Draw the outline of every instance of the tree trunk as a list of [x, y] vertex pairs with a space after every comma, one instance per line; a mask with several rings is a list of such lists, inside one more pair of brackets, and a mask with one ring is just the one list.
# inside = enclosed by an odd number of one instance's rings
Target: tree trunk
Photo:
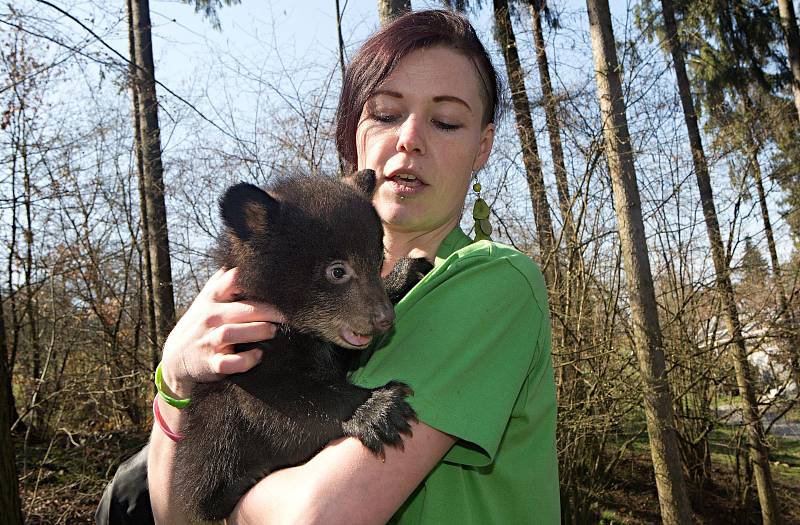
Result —
[[[544, 103], [545, 114], [552, 157], [560, 210], [563, 224], [562, 236], [567, 247], [568, 263], [566, 276], [560, 276], [562, 280], [560, 303], [562, 309], [559, 318], [563, 326], [564, 346], [572, 346], [572, 352], [577, 351], [579, 344], [578, 338], [574, 331], [572, 320], [577, 291], [580, 287], [578, 266], [580, 254], [574, 219], [572, 212], [571, 200], [557, 114], [557, 103], [552, 87], [542, 27], [541, 16], [545, 4], [545, 0], [532, 0], [529, 5], [529, 11], [531, 16], [535, 50]], [[576, 362], [579, 356], [573, 352], [571, 361]]]
[[147, 220], [150, 226], [149, 250], [152, 267], [152, 281], [154, 309], [158, 347], [162, 346], [175, 321], [175, 314], [164, 189], [160, 138], [151, 36], [151, 26], [149, 8], [149, 0], [131, 0], [131, 15], [134, 31], [134, 55], [136, 67], [136, 82], [137, 86], [142, 157], [144, 168], [144, 183]]
[[[335, 0], [336, 14], [337, 38], [338, 43], [339, 63], [342, 83], [342, 87], [345, 82], [346, 65], [344, 52], [345, 48], [342, 31], [342, 13], [339, 0]], [[345, 177], [345, 164], [337, 148], [337, 157], [339, 169], [339, 173], [341, 177]]]
[[526, 174], [537, 231], [538, 242], [540, 247], [544, 276], [554, 299], [559, 285], [559, 270], [555, 260], [555, 244], [549, 204], [546, 193], [536, 139], [534, 134], [531, 115], [524, 78], [524, 73], [519, 58], [507, 0], [494, 0], [494, 15], [497, 41], [503, 52], [511, 92], [517, 130], [521, 144]]
[[557, 116], [557, 105], [552, 87], [541, 21], [541, 12], [544, 6], [544, 0], [533, 0], [528, 7], [531, 15], [535, 49], [543, 97], [546, 120], [553, 162], [560, 209], [564, 226], [563, 236], [570, 247], [570, 255], [573, 256], [573, 249], [575, 244], [574, 221], [571, 209], [571, 201], [562, 145], [560, 135], [560, 128]]
[[8, 372], [5, 351], [5, 333], [4, 324], [0, 313], [0, 347], [4, 353], [0, 358], [0, 510], [0, 525], [22, 525], [23, 521], [22, 516], [18, 481], [15, 463], [15, 453], [10, 430], [11, 424], [11, 414], [9, 402], [6, 398], [10, 388], [11, 377]]
[[380, 22], [382, 26], [385, 25], [394, 19], [406, 12], [411, 11], [411, 4], [410, 0], [378, 0], [378, 10]]
[[792, 74], [792, 87], [795, 105], [798, 113], [798, 119], [800, 119], [800, 33], [792, 0], [778, 0], [779, 12], [786, 42], [789, 64]]
[[659, 322], [653, 282], [648, 256], [641, 205], [630, 140], [609, 8], [607, 0], [587, 0], [590, 31], [609, 173], [611, 177], [624, 266], [628, 282], [635, 346], [642, 378], [644, 405], [650, 442], [651, 453], [663, 523], [681, 525], [692, 522], [692, 515], [682, 471], [675, 429], [671, 395], [667, 379], [661, 329]]
[[730, 277], [730, 270], [719, 227], [708, 170], [684, 61], [682, 48], [678, 39], [677, 25], [671, 0], [662, 0], [662, 5], [666, 34], [666, 43], [672, 56], [692, 154], [693, 165], [696, 176], [716, 274], [716, 284], [722, 299], [725, 323], [733, 346], [732, 354], [734, 367], [742, 401], [744, 417], [746, 424], [751, 459], [753, 463], [764, 525], [780, 523], [779, 507], [772, 480], [765, 437], [758, 409], [736, 302]]
[[793, 311], [789, 303], [783, 283], [770, 217], [765, 195], [762, 178], [757, 152], [754, 152], [752, 156], [753, 171], [764, 228], [766, 234], [771, 263], [774, 282], [777, 289], [780, 311], [780, 319], [783, 325], [782, 331], [787, 335], [786, 340], [788, 342], [790, 363], [794, 380], [796, 384], [800, 386], [800, 336], [797, 332], [797, 326]]
[[444, 0], [443, 3], [446, 9], [458, 12], [459, 13], [465, 13], [465, 0]]
[[154, 371], [159, 361], [159, 342], [155, 312], [155, 302], [153, 290], [154, 279], [150, 249], [151, 237], [147, 209], [147, 198], [145, 188], [145, 169], [143, 155], [143, 145], [140, 110], [140, 99], [137, 80], [137, 63], [136, 58], [132, 0], [127, 0], [128, 25], [130, 68], [130, 84], [132, 100], [132, 111], [134, 134], [134, 148], [136, 159], [140, 213], [140, 221], [142, 233], [142, 251], [144, 262], [143, 268], [144, 272], [143, 280], [145, 296], [146, 314], [145, 330], [147, 343]]
[[27, 321], [30, 349], [32, 360], [32, 378], [35, 384], [34, 395], [30, 405], [31, 411], [30, 428], [36, 438], [43, 436], [45, 431], [44, 427], [43, 407], [36, 406], [35, 399], [45, 385], [42, 376], [41, 349], [39, 342], [37, 323], [37, 317], [34, 311], [33, 261], [32, 194], [28, 161], [27, 138], [27, 123], [22, 111], [20, 115], [22, 129], [20, 151], [22, 163], [23, 187], [23, 202], [25, 217], [25, 226], [22, 231], [25, 242], [25, 254], [23, 266], [25, 298], [24, 315]]
[[[11, 378], [15, 366], [19, 343], [19, 335], [21, 327], [17, 309], [17, 302], [13, 279], [14, 263], [18, 257], [16, 240], [17, 236], [17, 196], [16, 192], [17, 152], [18, 144], [15, 143], [12, 155], [11, 178], [11, 217], [10, 242], [7, 265], [7, 289], [9, 293], [10, 320], [12, 329], [10, 346], [8, 350], [7, 373]], [[10, 423], [13, 427], [17, 425], [26, 430], [26, 425], [20, 418], [16, 408], [13, 392], [9, 381], [7, 394], [10, 413]], [[4, 339], [7, 339], [4, 331]]]
[[18, 481], [15, 462], [15, 453], [11, 433], [12, 417], [14, 417], [13, 398], [8, 397], [12, 391], [11, 384], [11, 376], [6, 355], [7, 347], [4, 314], [2, 306], [2, 296], [0, 295], [0, 447], [0, 509], [4, 509], [0, 516], [0, 525], [22, 525], [23, 521], [18, 486]]

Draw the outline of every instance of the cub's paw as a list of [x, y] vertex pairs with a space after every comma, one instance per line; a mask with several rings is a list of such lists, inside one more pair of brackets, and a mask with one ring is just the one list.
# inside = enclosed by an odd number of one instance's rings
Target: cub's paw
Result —
[[409, 386], [401, 382], [391, 381], [384, 386], [373, 390], [370, 398], [356, 410], [352, 417], [342, 425], [345, 435], [356, 437], [378, 457], [384, 458], [383, 445], [388, 444], [403, 450], [403, 444], [401, 434], [412, 435], [409, 421], [417, 422], [416, 414], [411, 406], [403, 398], [414, 393]]
[[424, 258], [410, 258], [406, 257], [400, 259], [391, 271], [384, 279], [384, 287], [390, 300], [393, 304], [397, 304], [434, 266]]

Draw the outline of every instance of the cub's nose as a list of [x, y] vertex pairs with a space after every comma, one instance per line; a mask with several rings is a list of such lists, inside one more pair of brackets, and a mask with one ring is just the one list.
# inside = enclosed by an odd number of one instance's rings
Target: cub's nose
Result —
[[385, 332], [391, 328], [395, 319], [395, 313], [393, 307], [389, 302], [377, 309], [373, 319], [373, 324], [378, 331]]

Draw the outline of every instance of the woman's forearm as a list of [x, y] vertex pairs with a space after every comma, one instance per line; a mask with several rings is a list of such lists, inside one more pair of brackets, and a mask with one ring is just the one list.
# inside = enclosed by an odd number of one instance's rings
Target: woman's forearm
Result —
[[423, 423], [413, 423], [413, 436], [404, 438], [404, 448], [384, 447], [385, 458], [379, 459], [355, 438], [343, 438], [333, 442], [304, 464], [273, 472], [250, 489], [240, 501], [227, 523], [234, 525], [287, 524], [325, 524], [370, 525], [386, 523], [418, 485], [454, 444], [454, 438]]
[[[151, 504], [156, 524], [182, 525], [193, 523], [180, 510], [173, 488], [173, 476], [176, 445], [155, 423], [151, 436], [148, 459], [148, 482]], [[176, 431], [181, 428], [183, 417], [181, 411], [158, 399], [161, 414], [168, 428]]]
[[[238, 269], [219, 270], [212, 276], [173, 329], [164, 345], [162, 360], [162, 372], [163, 382], [169, 394], [180, 399], [190, 397], [193, 384], [219, 380], [227, 375], [247, 371], [260, 361], [262, 350], [257, 348], [237, 353], [233, 351], [237, 344], [261, 341], [274, 338], [278, 323], [286, 322], [284, 316], [269, 305], [236, 300], [239, 292], [236, 282]], [[148, 482], [153, 513], [156, 523], [172, 525], [192, 523], [181, 511], [182, 507], [173, 489], [176, 444], [155, 423], [151, 438], [148, 457]], [[159, 397], [156, 401], [166, 426], [171, 432], [179, 433], [184, 424], [185, 414], [165, 402]]]

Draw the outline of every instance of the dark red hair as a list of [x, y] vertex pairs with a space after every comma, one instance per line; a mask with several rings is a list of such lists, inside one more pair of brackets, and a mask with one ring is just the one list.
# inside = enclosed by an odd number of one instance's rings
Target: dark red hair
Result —
[[364, 105], [378, 86], [387, 78], [402, 59], [415, 50], [440, 46], [458, 51], [472, 60], [483, 87], [481, 94], [484, 104], [483, 125], [494, 122], [498, 113], [499, 85], [498, 77], [487, 52], [469, 21], [461, 15], [446, 10], [427, 10], [406, 13], [380, 29], [365, 42], [351, 61], [347, 68], [336, 115], [336, 146], [349, 171], [354, 171], [357, 166], [356, 131]]

